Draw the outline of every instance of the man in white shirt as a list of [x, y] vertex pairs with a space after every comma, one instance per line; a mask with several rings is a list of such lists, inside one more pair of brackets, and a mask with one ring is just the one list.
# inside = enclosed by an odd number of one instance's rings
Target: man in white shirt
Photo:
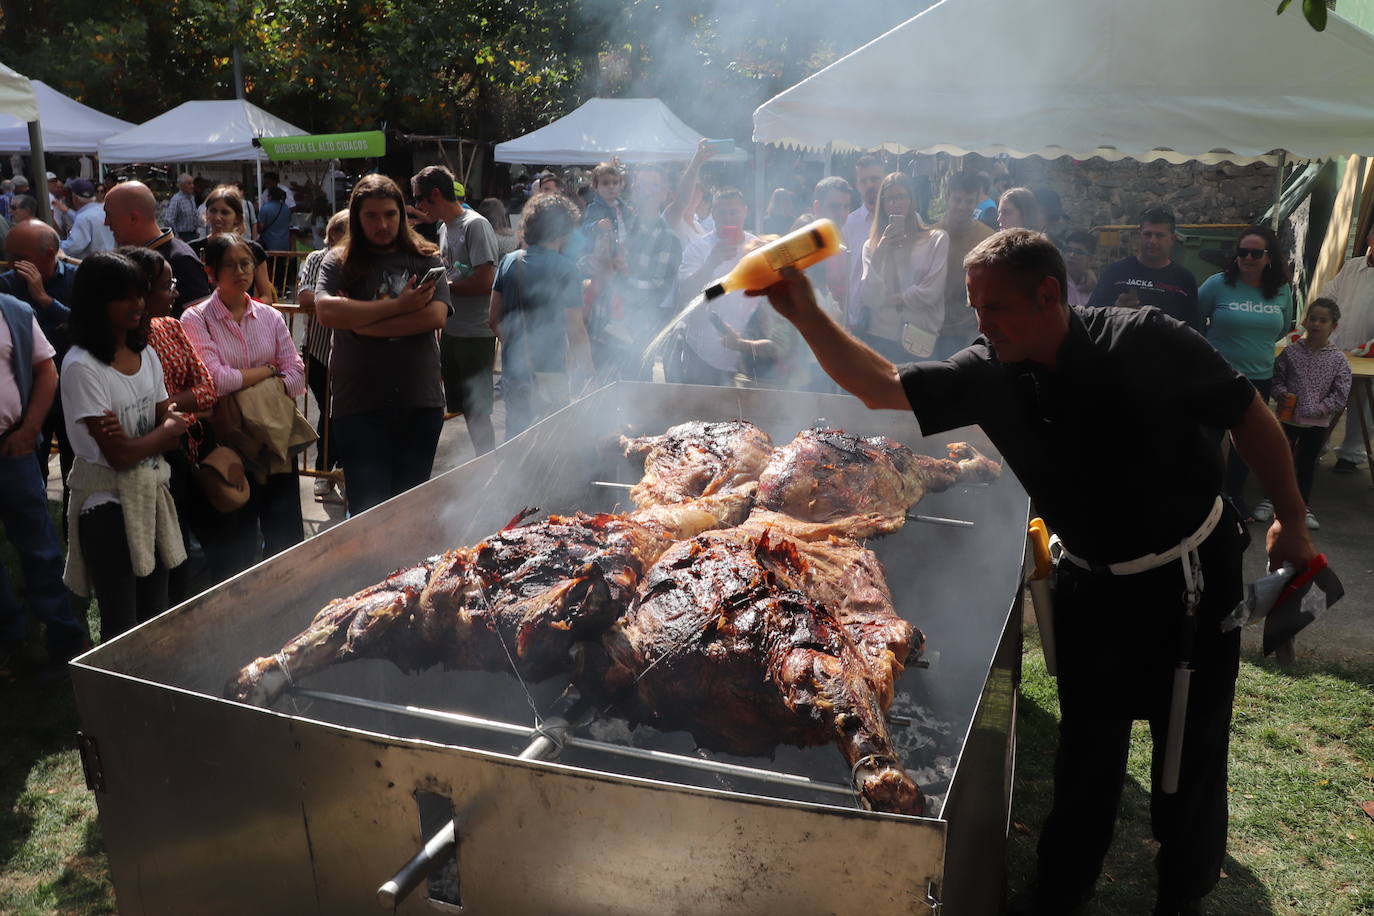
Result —
[[[743, 332], [761, 299], [744, 297], [743, 291], [734, 291], [719, 297], [699, 308], [686, 320], [684, 344], [665, 371], [669, 381], [696, 384], [731, 386], [740, 361], [739, 351], [725, 347], [717, 321], [723, 322], [737, 333]], [[694, 295], [730, 270], [758, 238], [742, 229], [749, 211], [743, 193], [735, 188], [720, 188], [712, 198], [711, 216], [715, 225], [710, 231], [691, 242], [683, 252], [678, 280], [685, 296]]]
[[79, 178], [71, 184], [72, 208], [75, 212], [72, 227], [66, 239], [61, 242], [61, 251], [71, 258], [79, 260], [100, 251], [113, 250], [116, 246], [112, 232], [105, 224], [105, 215], [103, 205], [96, 201], [96, 188], [89, 179]]
[[855, 189], [859, 192], [862, 202], [860, 206], [850, 213], [842, 232], [845, 245], [850, 253], [850, 286], [848, 302], [855, 305], [858, 301], [858, 287], [862, 272], [862, 248], [869, 236], [878, 194], [884, 175], [884, 166], [876, 155], [866, 154], [858, 159], [855, 166]]
[[[1374, 226], [1371, 227], [1366, 240], [1368, 248], [1365, 253], [1349, 260], [1321, 291], [1321, 296], [1335, 300], [1341, 311], [1340, 320], [1329, 341], [1343, 351], [1374, 359]], [[1374, 415], [1359, 386], [1353, 386], [1345, 416], [1345, 436], [1336, 450], [1337, 459], [1334, 469], [1337, 473], [1353, 473], [1367, 459], [1359, 419], [1362, 411], [1367, 426], [1374, 430]]]
[[[265, 206], [268, 201], [268, 189], [279, 185], [279, 174], [274, 171], [263, 172], [263, 188], [260, 195], [259, 206]], [[291, 187], [287, 184], [282, 186], [286, 194], [286, 205], [288, 209], [294, 209], [296, 202]]]

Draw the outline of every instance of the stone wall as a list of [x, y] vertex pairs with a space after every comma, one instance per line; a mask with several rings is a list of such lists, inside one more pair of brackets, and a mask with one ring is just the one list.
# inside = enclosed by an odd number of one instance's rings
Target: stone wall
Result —
[[1251, 223], [1272, 205], [1276, 168], [1262, 164], [1239, 166], [1229, 163], [1206, 165], [1194, 162], [1176, 165], [1160, 161], [1153, 162], [1058, 159], [1050, 160], [1039, 158], [992, 160], [976, 155], [959, 158], [944, 155], [919, 157], [912, 165], [915, 172], [931, 175], [934, 194], [941, 198], [948, 175], [963, 168], [992, 173], [1007, 172], [1013, 185], [1052, 189], [1060, 195], [1068, 226], [1086, 227], [1136, 223], [1140, 212], [1148, 206], [1163, 204], [1173, 210], [1180, 224]]

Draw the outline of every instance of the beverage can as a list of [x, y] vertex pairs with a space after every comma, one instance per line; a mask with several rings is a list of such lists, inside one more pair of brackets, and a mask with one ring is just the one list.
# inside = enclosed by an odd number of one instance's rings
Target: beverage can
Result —
[[1282, 396], [1279, 401], [1277, 413], [1278, 419], [1282, 421], [1289, 421], [1293, 419], [1298, 398], [1295, 393], [1289, 392]]

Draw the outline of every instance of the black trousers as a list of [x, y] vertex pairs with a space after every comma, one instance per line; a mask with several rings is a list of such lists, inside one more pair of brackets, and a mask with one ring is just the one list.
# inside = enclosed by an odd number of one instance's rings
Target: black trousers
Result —
[[1200, 899], [1216, 885], [1224, 858], [1228, 816], [1226, 788], [1230, 721], [1239, 656], [1240, 631], [1221, 634], [1218, 624], [1242, 596], [1241, 558], [1247, 538], [1236, 513], [1228, 507], [1216, 529], [1200, 549], [1204, 581], [1192, 661], [1195, 668], [1188, 702], [1179, 791], [1169, 796], [1159, 790], [1173, 679], [1184, 619], [1182, 567], [1179, 561], [1132, 577], [1095, 574], [1062, 560], [1056, 572], [1055, 618], [1061, 711], [1060, 740], [1054, 767], [1054, 802], [1039, 843], [1039, 875], [1042, 888], [1067, 900], [1080, 899], [1092, 890], [1110, 843], [1119, 806], [1133, 720], [1149, 720], [1153, 744], [1150, 806], [1153, 835], [1161, 844], [1156, 860], [1161, 900]]
[[268, 475], [265, 482], [258, 482], [253, 473], [249, 472], [250, 496], [245, 505], [231, 513], [220, 513], [211, 508], [194, 486], [187, 489], [199, 504], [193, 512], [193, 529], [201, 542], [215, 582], [219, 582], [302, 541], [304, 537], [299, 488], [299, 475], [293, 468], [290, 472]]
[[346, 477], [346, 496], [348, 513], [351, 517], [428, 480], [431, 473], [443, 422], [443, 408], [423, 407], [381, 410], [331, 418]]
[[[327, 366], [310, 354], [306, 354], [307, 382], [320, 412], [316, 427], [317, 434], [315, 471], [331, 470], [340, 464], [337, 446], [334, 440], [332, 424], [327, 422], [330, 406]], [[323, 461], [327, 453], [328, 465]]]
[[151, 574], [141, 577], [134, 576], [122, 509], [117, 503], [105, 503], [79, 515], [80, 536], [88, 577], [98, 602], [101, 621], [101, 642], [107, 641], [138, 624], [147, 621], [168, 608], [168, 571], [159, 558]]
[[1329, 431], [1328, 427], [1306, 427], [1283, 423], [1283, 429], [1293, 450], [1296, 478], [1304, 503], [1310, 505], [1310, 498], [1320, 451]]

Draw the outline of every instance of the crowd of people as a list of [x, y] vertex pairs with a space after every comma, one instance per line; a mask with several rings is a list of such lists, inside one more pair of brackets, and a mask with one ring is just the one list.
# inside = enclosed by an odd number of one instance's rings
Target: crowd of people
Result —
[[[290, 282], [309, 322], [299, 349], [278, 310], [268, 253], [287, 248], [293, 192], [270, 173], [256, 202], [232, 184], [202, 188], [187, 174], [164, 203], [142, 182], [50, 181], [53, 223], [37, 221], [20, 176], [0, 187], [10, 269], [0, 276], [0, 350], [17, 367], [0, 389], [6, 529], [23, 558], [27, 603], [47, 625], [50, 657], [62, 662], [81, 646], [85, 633], [72, 614], [68, 589], [99, 598], [104, 639], [303, 539], [298, 466], [306, 440], [317, 437], [315, 493], [357, 514], [429, 479], [445, 417], [462, 416], [477, 455], [498, 444], [492, 409], [500, 393], [508, 439], [588, 389], [616, 379], [654, 379], [701, 384], [836, 390], [794, 327], [756, 297], [730, 292], [688, 316], [655, 354], [645, 349], [694, 296], [756, 244], [824, 217], [840, 227], [848, 249], [808, 270], [819, 307], [839, 325], [893, 364], [946, 359], [983, 333], [963, 282], [965, 257], [999, 228], [1046, 232], [1063, 255], [1069, 304], [1156, 309], [1199, 332], [1265, 398], [1276, 397], [1296, 456], [1303, 498], [1310, 501], [1316, 458], [1350, 393], [1350, 373], [1341, 355], [1374, 339], [1374, 264], [1357, 257], [1299, 317], [1281, 243], [1266, 226], [1244, 229], [1225, 268], [1200, 284], [1174, 259], [1175, 217], [1161, 206], [1141, 214], [1136, 255], [1098, 266], [1094, 233], [1068, 226], [1056, 198], [1014, 186], [996, 193], [987, 174], [965, 171], [948, 177], [942, 220], [928, 224], [929, 194], [910, 177], [869, 154], [856, 160], [852, 178], [826, 176], [806, 195], [779, 188], [754, 234], [746, 195], [726, 185], [707, 188], [702, 173], [711, 151], [704, 142], [683, 171], [603, 162], [576, 193], [553, 171], [536, 174], [514, 222], [507, 203], [491, 197], [471, 206], [451, 171], [430, 165], [402, 184], [377, 173], [358, 180], [347, 205], [320, 225], [322, 246], [306, 258]], [[64, 484], [65, 557], [44, 509], [50, 450], [55, 443]], [[1274, 512], [1268, 501], [1244, 505], [1247, 463], [1232, 449], [1224, 487], [1244, 516], [1266, 521]], [[25, 615], [8, 584], [0, 583], [0, 653], [15, 650]], [[313, 433], [292, 422], [291, 404], [309, 388], [322, 415]], [[1354, 433], [1340, 446], [1337, 470], [1353, 469], [1366, 457]], [[1273, 356], [1300, 316], [1306, 334]]]

